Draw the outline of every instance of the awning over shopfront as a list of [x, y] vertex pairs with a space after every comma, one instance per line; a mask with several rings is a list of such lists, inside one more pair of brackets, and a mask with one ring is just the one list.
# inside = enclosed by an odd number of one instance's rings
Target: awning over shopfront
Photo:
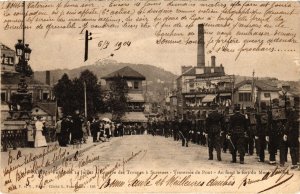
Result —
[[211, 102], [215, 99], [216, 95], [208, 94], [210, 95], [206, 95], [202, 100], [202, 103], [206, 103]]
[[98, 114], [99, 119], [101, 120], [105, 118], [107, 118], [111, 120], [112, 120], [112, 113], [100, 113], [102, 114]]
[[129, 92], [128, 97], [129, 102], [145, 102], [143, 95], [138, 93], [130, 93]]
[[148, 120], [145, 116], [143, 112], [128, 112], [127, 114], [126, 112], [124, 116], [123, 116], [121, 120], [123, 121], [121, 122], [147, 122]]
[[220, 94], [218, 95], [220, 96], [231, 96], [231, 93], [222, 93]]

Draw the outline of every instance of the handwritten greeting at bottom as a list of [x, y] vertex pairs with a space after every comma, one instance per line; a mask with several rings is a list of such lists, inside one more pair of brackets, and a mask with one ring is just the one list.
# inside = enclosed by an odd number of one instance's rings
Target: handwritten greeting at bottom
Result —
[[[291, 171], [288, 166], [284, 167], [272, 166], [265, 164], [259, 166], [250, 157], [244, 166], [229, 163], [229, 154], [223, 154], [223, 162], [212, 161], [208, 163], [205, 155], [200, 156], [201, 152], [206, 151], [205, 147], [197, 147], [192, 145], [188, 148], [184, 147], [162, 149], [158, 144], [165, 137], [157, 137], [147, 136], [142, 138], [148, 138], [153, 142], [150, 144], [137, 146], [134, 142], [139, 142], [140, 136], [128, 136], [123, 138], [131, 142], [121, 145], [119, 143], [125, 141], [120, 138], [116, 138], [109, 142], [102, 143], [89, 146], [61, 148], [56, 144], [43, 148], [37, 148], [41, 150], [40, 154], [31, 153], [32, 148], [28, 148], [23, 151], [17, 150], [9, 151], [2, 159], [2, 175], [3, 191], [20, 193], [22, 192], [84, 192], [175, 192], [179, 190], [183, 192], [263, 192], [267, 191], [276, 192], [285, 189], [291, 192], [296, 192], [299, 188], [298, 179], [299, 181], [300, 171]], [[194, 153], [190, 157], [186, 152], [187, 148]], [[177, 144], [172, 139], [168, 139], [168, 144]], [[122, 147], [127, 147], [127, 152], [121, 153]], [[155, 161], [154, 155], [160, 159]], [[111, 156], [106, 157], [107, 153]]]

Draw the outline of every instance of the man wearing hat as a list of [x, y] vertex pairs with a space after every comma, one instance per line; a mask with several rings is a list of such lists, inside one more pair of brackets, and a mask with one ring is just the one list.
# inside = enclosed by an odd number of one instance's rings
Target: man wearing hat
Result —
[[236, 163], [236, 155], [237, 151], [239, 152], [240, 156], [240, 164], [244, 164], [245, 146], [245, 138], [247, 130], [247, 126], [246, 119], [244, 115], [240, 113], [240, 106], [236, 105], [234, 108], [235, 113], [230, 118], [229, 124], [229, 128], [227, 138], [229, 141], [231, 145], [232, 151], [231, 150], [232, 158], [232, 163]]
[[256, 114], [256, 127], [254, 132], [255, 138], [255, 142], [256, 150], [258, 157], [259, 157], [258, 162], [264, 162], [265, 160], [266, 139], [266, 132], [268, 125], [268, 114], [266, 109], [262, 109], [262, 110], [260, 113]]
[[251, 155], [253, 155], [254, 149], [254, 130], [256, 123], [254, 112], [254, 110], [249, 107], [246, 107], [245, 118], [246, 116], [247, 128], [247, 135], [245, 139], [245, 150], [246, 154]]
[[93, 142], [97, 142], [100, 141], [96, 138], [98, 138], [97, 135], [99, 131], [100, 133], [100, 125], [99, 118], [97, 117], [95, 117], [92, 122], [91, 125], [91, 133], [93, 138]]
[[182, 139], [182, 145], [184, 148], [184, 146], [188, 147], [189, 135], [189, 131], [191, 127], [189, 120], [187, 120], [185, 113], [183, 116], [183, 120], [181, 121], [180, 126], [179, 132]]
[[172, 126], [171, 127], [173, 131], [173, 135], [174, 141], [178, 141], [179, 140], [178, 133], [178, 129], [179, 131], [178, 127], [179, 121], [178, 123], [178, 118], [176, 115], [172, 121], [172, 125], [171, 123]]
[[283, 165], [286, 159], [286, 142], [283, 141], [284, 132], [285, 126], [284, 126], [286, 121], [284, 113], [282, 108], [278, 107], [278, 105], [274, 105], [271, 111], [269, 111], [269, 115], [268, 124], [266, 135], [266, 140], [268, 143], [270, 155], [269, 162], [269, 164], [274, 165], [276, 164], [276, 154], [278, 149], [280, 149], [280, 164]]
[[[287, 144], [290, 149], [290, 153], [292, 161], [292, 165], [291, 169], [293, 169], [297, 168], [297, 162], [299, 165], [299, 137], [300, 125], [299, 110], [297, 110], [293, 109], [293, 111], [292, 109], [288, 115], [287, 122], [286, 130], [285, 128], [283, 139]], [[283, 163], [284, 165], [284, 160]]]
[[205, 136], [209, 137], [208, 138], [208, 146], [209, 156], [209, 160], [213, 160], [213, 149], [215, 148], [217, 153], [217, 157], [218, 161], [221, 161], [221, 138], [222, 134], [224, 131], [224, 118], [222, 114], [218, 113], [216, 104], [212, 104], [214, 105], [211, 105], [212, 111], [208, 116], [206, 119]]

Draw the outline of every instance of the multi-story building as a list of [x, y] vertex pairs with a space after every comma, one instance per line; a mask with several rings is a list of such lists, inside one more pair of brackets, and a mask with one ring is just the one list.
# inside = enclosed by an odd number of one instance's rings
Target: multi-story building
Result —
[[128, 110], [122, 118], [123, 123], [124, 122], [146, 122], [147, 120], [144, 114], [145, 104], [144, 92], [143, 91], [142, 82], [146, 80], [145, 76], [144, 76], [138, 72], [127, 66], [123, 68], [122, 68], [103, 77], [101, 78], [105, 80], [106, 84], [106, 89], [110, 90], [109, 89], [109, 85], [114, 81], [116, 77], [122, 77], [127, 83], [128, 89], [127, 100]]
[[297, 100], [299, 95], [293, 93], [289, 85], [280, 83], [276, 84], [275, 82], [264, 80], [252, 79], [254, 80], [245, 80], [235, 85], [234, 99], [235, 103], [240, 105], [242, 108], [251, 107], [255, 107], [259, 109], [263, 106], [268, 106], [272, 105], [273, 101], [277, 101], [279, 106], [283, 107], [290, 106], [299, 106]]
[[[1, 120], [2, 122], [9, 117], [9, 105], [12, 100], [11, 97], [16, 93], [18, 89], [18, 85], [20, 81], [20, 74], [15, 71], [15, 51], [7, 46], [1, 43], [0, 45], [1, 49]], [[56, 111], [52, 111], [56, 108], [56, 104], [53, 100], [53, 92], [52, 88], [53, 88], [50, 84], [50, 71], [46, 71], [45, 78], [45, 83], [43, 83], [34, 79], [34, 76], [30, 77], [26, 77], [26, 82], [28, 85], [28, 93], [31, 94], [32, 98], [33, 109], [32, 110], [33, 116], [39, 114], [43, 115], [51, 121], [51, 123], [54, 123], [56, 114], [55, 116]]]
[[215, 103], [222, 107], [231, 106], [232, 102], [232, 97], [234, 86], [234, 76], [226, 75], [222, 64], [217, 66], [215, 56], [211, 56], [211, 64], [205, 64], [204, 39], [204, 25], [199, 23], [198, 28], [198, 39], [197, 62], [197, 66], [183, 66], [181, 74], [177, 79], [177, 110], [179, 115], [195, 113], [201, 114], [206, 111], [210, 109], [211, 103]]

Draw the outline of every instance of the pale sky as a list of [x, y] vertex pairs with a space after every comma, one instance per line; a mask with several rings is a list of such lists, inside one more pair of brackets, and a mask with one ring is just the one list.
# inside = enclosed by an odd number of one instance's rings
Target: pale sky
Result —
[[[180, 67], [183, 65], [189, 65], [196, 66], [197, 48], [196, 44], [188, 45], [179, 45], [163, 46], [155, 44], [154, 29], [144, 30], [133, 30], [121, 31], [104, 29], [102, 30], [92, 30], [94, 39], [89, 42], [89, 61], [83, 62], [84, 48], [83, 34], [78, 34], [78, 31], [51, 31], [45, 38], [43, 32], [31, 30], [26, 30], [26, 43], [29, 43], [32, 50], [30, 63], [33, 69], [37, 71], [68, 68], [69, 69], [92, 64], [97, 60], [110, 59], [120, 62], [139, 64], [148, 64], [163, 68], [176, 74], [180, 74]], [[242, 54], [236, 62], [235, 55], [222, 53], [213, 53], [216, 57], [217, 65], [223, 64], [226, 74], [236, 74], [248, 76], [252, 76], [252, 71], [255, 70], [256, 76], [260, 77], [265, 76], [274, 77], [285, 80], [299, 80], [300, 76], [300, 52], [299, 35], [297, 35], [298, 43], [298, 52], [276, 52], [272, 53], [262, 52]], [[17, 30], [3, 31], [3, 23], [1, 22], [0, 26], [1, 42], [14, 49], [14, 45], [22, 36], [22, 30]], [[117, 51], [114, 51], [114, 44], [119, 41], [131, 41], [130, 47], [124, 46]], [[102, 40], [110, 41], [109, 47], [103, 50], [99, 50], [98, 43]], [[205, 59], [206, 63], [210, 62], [211, 55], [206, 54]], [[206, 35], [205, 40], [207, 41], [210, 37]], [[299, 22], [295, 28], [299, 29]], [[193, 27], [196, 34], [197, 28]], [[109, 57], [112, 52], [114, 57]]]

